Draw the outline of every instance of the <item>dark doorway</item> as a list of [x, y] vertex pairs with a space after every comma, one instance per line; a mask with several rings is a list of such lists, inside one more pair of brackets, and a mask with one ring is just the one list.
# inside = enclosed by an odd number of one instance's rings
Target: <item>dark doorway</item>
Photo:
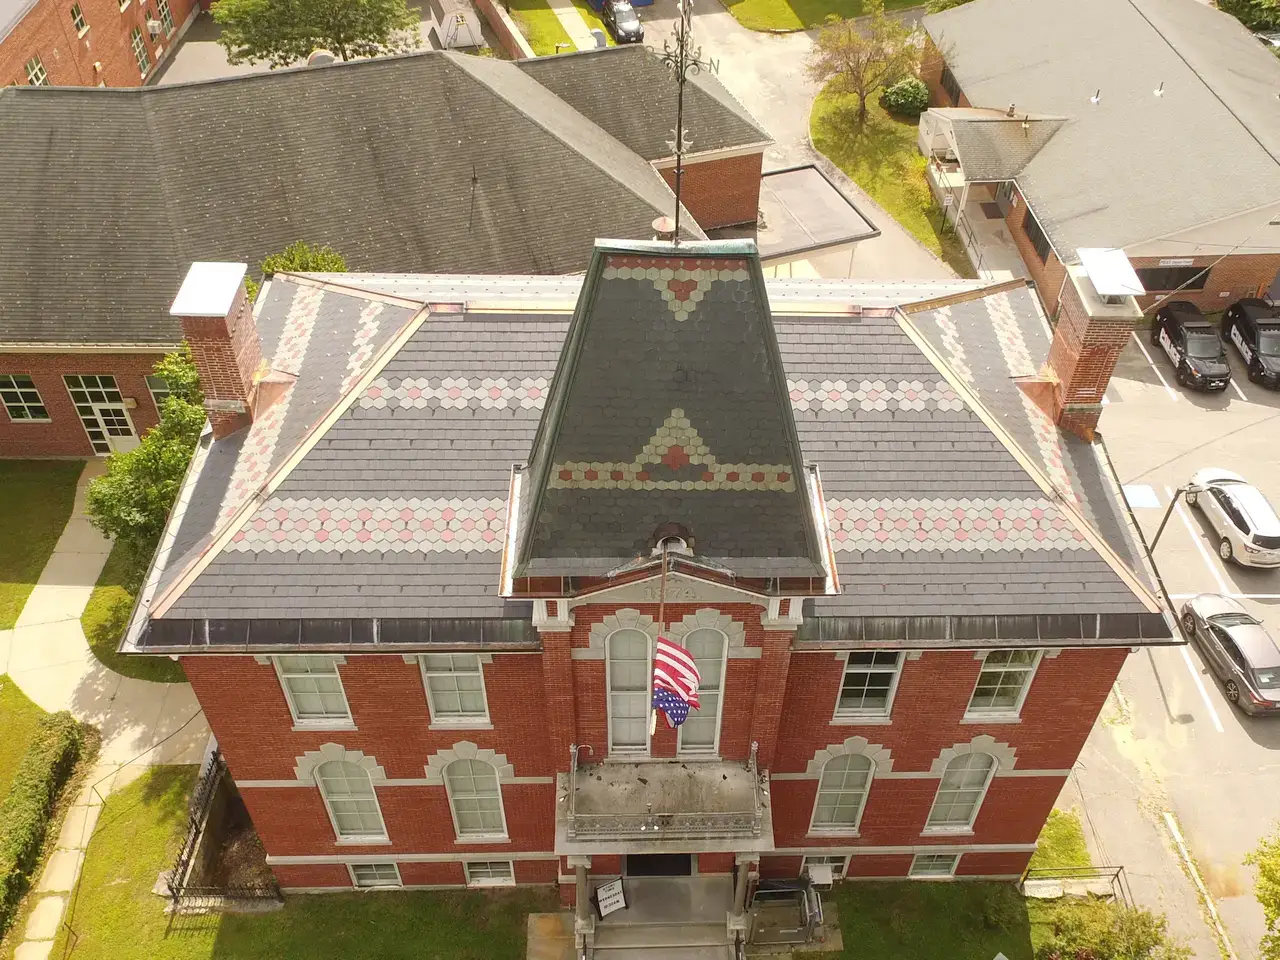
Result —
[[692, 872], [692, 854], [651, 854], [649, 855], [626, 855], [625, 872], [628, 877], [659, 877], [690, 876]]

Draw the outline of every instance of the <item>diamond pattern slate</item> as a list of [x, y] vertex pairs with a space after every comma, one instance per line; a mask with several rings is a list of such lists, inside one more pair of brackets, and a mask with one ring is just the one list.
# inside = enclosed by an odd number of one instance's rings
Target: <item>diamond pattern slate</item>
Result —
[[827, 501], [828, 519], [835, 551], [921, 551], [962, 550], [967, 551], [1090, 550], [1090, 544], [1056, 507], [1043, 498], [948, 498], [926, 499], [907, 498], [903, 499], [833, 499]]
[[931, 409], [958, 411], [965, 409], [964, 403], [944, 380], [887, 381], [862, 379], [852, 383], [843, 379], [805, 380], [787, 380], [794, 409], [802, 410], [844, 411], [854, 409], [883, 411], [888, 410], [921, 411]]
[[508, 377], [481, 378], [448, 377], [440, 378], [413, 377], [391, 380], [381, 377], [374, 380], [359, 399], [358, 404], [363, 409], [439, 407], [449, 409], [481, 408], [486, 409], [542, 409], [549, 387], [549, 380], [544, 377]]

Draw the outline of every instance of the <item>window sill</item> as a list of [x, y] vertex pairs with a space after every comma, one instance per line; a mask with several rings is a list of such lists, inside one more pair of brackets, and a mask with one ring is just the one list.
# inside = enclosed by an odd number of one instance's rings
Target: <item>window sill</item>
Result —
[[468, 835], [464, 836], [458, 836], [455, 841], [456, 844], [474, 844], [478, 845], [489, 844], [505, 844], [511, 842], [510, 837], [506, 835], [490, 835], [486, 836], [478, 835]]
[[829, 725], [836, 726], [886, 725], [891, 724], [893, 718], [889, 715], [868, 715], [864, 716], [852, 715], [836, 715]]
[[84, 29], [77, 32], [77, 37], [82, 38], [89, 32], [89, 28], [87, 25]]
[[515, 886], [515, 882], [513, 878], [511, 879], [495, 880], [473, 881], [467, 884], [468, 888], [474, 889], [478, 889], [498, 887], [511, 887]]
[[834, 830], [824, 831], [810, 830], [806, 835], [806, 839], [843, 838], [857, 838], [861, 836], [859, 830], [856, 829], [852, 830]]
[[695, 763], [704, 762], [723, 762], [723, 758], [719, 754], [705, 753], [678, 753], [674, 759], [684, 762], [691, 762]]
[[340, 838], [335, 841], [335, 845], [340, 846], [389, 846], [393, 842], [388, 838], [355, 837], [351, 838]]
[[960, 723], [965, 725], [984, 724], [1017, 724], [1022, 722], [1022, 718], [1018, 715], [1014, 714], [989, 714], [987, 715], [966, 715], [961, 719]]
[[447, 720], [430, 722], [428, 728], [430, 730], [494, 730], [491, 720], [478, 720], [472, 721], [451, 721]]
[[926, 827], [922, 832], [921, 836], [974, 836], [975, 832], [972, 827], [958, 827], [941, 826], [939, 827]]
[[[49, 424], [53, 422], [51, 418], [38, 419], [36, 418], [28, 418], [14, 419], [11, 417], [9, 422], [14, 425], [31, 424]], [[44, 85], [48, 84], [40, 84]]]
[[353, 722], [331, 721], [316, 720], [316, 721], [296, 720], [291, 728], [295, 732], [319, 732], [342, 731], [358, 731], [357, 727]]

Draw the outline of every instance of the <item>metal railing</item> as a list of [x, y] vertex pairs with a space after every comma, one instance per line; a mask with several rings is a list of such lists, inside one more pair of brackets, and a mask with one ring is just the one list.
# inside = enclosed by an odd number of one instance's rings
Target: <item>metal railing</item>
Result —
[[584, 748], [590, 751], [589, 745], [572, 745], [567, 808], [567, 838], [572, 839], [643, 837], [651, 836], [672, 839], [729, 839], [749, 836], [758, 838], [762, 831], [765, 784], [758, 767], [758, 743], [753, 741], [748, 759], [744, 765], [750, 776], [752, 801], [751, 809], [738, 811], [692, 811], [654, 812], [650, 802], [645, 813], [580, 813], [577, 809], [579, 751]]
[[1026, 872], [1023, 879], [1024, 884], [1027, 880], [1056, 880], [1068, 884], [1072, 882], [1085, 883], [1092, 881], [1106, 881], [1110, 887], [1112, 899], [1126, 906], [1132, 905], [1132, 897], [1123, 866], [1091, 866], [1079, 867], [1030, 868]]

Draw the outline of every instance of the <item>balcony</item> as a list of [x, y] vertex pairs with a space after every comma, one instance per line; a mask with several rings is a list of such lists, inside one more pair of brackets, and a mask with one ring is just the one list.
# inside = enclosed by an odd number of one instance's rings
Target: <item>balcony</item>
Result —
[[558, 776], [556, 852], [560, 854], [671, 852], [742, 852], [772, 850], [773, 838], [767, 774], [757, 770], [755, 746], [747, 763], [691, 760], [652, 760], [579, 764], [575, 746], [569, 773]]

